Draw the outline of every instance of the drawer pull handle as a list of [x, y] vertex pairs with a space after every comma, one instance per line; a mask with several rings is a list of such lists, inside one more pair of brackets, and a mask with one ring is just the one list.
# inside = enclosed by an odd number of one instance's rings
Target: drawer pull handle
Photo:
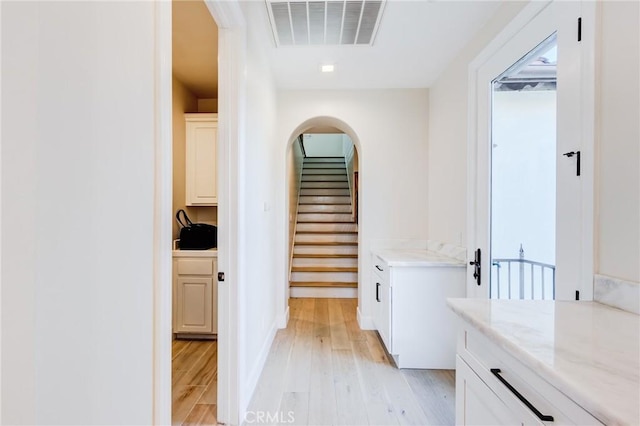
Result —
[[380, 302], [379, 295], [379, 289], [381, 284], [380, 283], [376, 283], [376, 301], [379, 302]]
[[381, 269], [379, 265], [375, 265], [376, 269], [380, 270], [378, 271], [383, 271], [382, 267]]
[[505, 379], [500, 375], [501, 371], [500, 369], [494, 368], [495, 369], [490, 369], [491, 373], [498, 378], [498, 380], [506, 386], [513, 394], [535, 414], [541, 421], [553, 422], [554, 420], [553, 416], [543, 414], [538, 410], [522, 395]]

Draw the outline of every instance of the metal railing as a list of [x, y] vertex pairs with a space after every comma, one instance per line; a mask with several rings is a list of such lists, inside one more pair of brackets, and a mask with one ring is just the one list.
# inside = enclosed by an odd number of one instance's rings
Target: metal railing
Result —
[[524, 252], [521, 246], [519, 258], [496, 258], [491, 260], [491, 297], [501, 299], [530, 299], [555, 300], [555, 265], [529, 260], [524, 258]]

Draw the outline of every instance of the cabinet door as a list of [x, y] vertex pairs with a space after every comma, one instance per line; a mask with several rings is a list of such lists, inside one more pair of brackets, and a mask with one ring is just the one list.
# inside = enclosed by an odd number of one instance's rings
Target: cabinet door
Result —
[[178, 276], [176, 282], [176, 326], [174, 331], [178, 333], [211, 333], [213, 330], [213, 297], [214, 293], [213, 278], [209, 277]]
[[456, 356], [456, 425], [514, 425], [523, 424], [502, 401], [475, 373], [460, 356]]
[[217, 205], [217, 126], [217, 122], [198, 122], [186, 122], [187, 135], [186, 138], [186, 205]]
[[217, 335], [218, 331], [218, 286], [217, 275], [218, 273], [217, 260], [215, 257], [213, 260], [213, 268], [212, 283], [213, 281], [212, 290], [212, 321], [211, 332]]
[[377, 299], [376, 303], [378, 307], [376, 328], [381, 336], [382, 340], [390, 354], [394, 354], [392, 347], [391, 324], [391, 311], [392, 307], [391, 303], [392, 292], [388, 281], [377, 278], [376, 281], [376, 293]]

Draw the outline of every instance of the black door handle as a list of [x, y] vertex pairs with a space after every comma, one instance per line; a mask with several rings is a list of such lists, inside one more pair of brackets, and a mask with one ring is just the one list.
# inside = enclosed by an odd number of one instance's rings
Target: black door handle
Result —
[[500, 375], [501, 371], [500, 369], [494, 368], [495, 369], [490, 369], [491, 373], [512, 392], [515, 396], [533, 412], [541, 421], [553, 422], [554, 420], [553, 416], [543, 414], [535, 407], [521, 394], [505, 379]]
[[379, 265], [375, 265], [376, 269], [380, 270], [378, 271], [383, 271], [382, 267], [381, 269]]
[[577, 165], [576, 176], [580, 176], [581, 174], [581, 152], [579, 151], [573, 151], [565, 153], [563, 155], [571, 159], [574, 155], [577, 156]]
[[380, 283], [376, 283], [376, 300], [377, 302], [381, 302], [379, 298], [379, 293]]
[[475, 257], [473, 262], [472, 260], [469, 264], [474, 267], [474, 272], [473, 276], [476, 280], [477, 285], [480, 286], [481, 284], [481, 250], [479, 247], [475, 252]]

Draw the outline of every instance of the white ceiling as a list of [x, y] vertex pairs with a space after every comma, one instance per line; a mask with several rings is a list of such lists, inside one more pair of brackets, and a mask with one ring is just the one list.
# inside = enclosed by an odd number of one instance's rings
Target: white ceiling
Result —
[[[489, 19], [500, 5], [500, 1], [412, 0], [414, 1], [387, 0], [377, 36], [372, 46], [310, 46], [276, 47], [269, 23], [267, 9], [264, 1], [252, 1], [243, 3], [249, 24], [254, 31], [267, 55], [273, 71], [277, 86], [284, 89], [365, 89], [388, 88], [418, 88], [429, 87], [463, 47], [471, 40], [473, 36]], [[320, 73], [319, 66], [326, 63], [335, 64], [335, 73]]]

